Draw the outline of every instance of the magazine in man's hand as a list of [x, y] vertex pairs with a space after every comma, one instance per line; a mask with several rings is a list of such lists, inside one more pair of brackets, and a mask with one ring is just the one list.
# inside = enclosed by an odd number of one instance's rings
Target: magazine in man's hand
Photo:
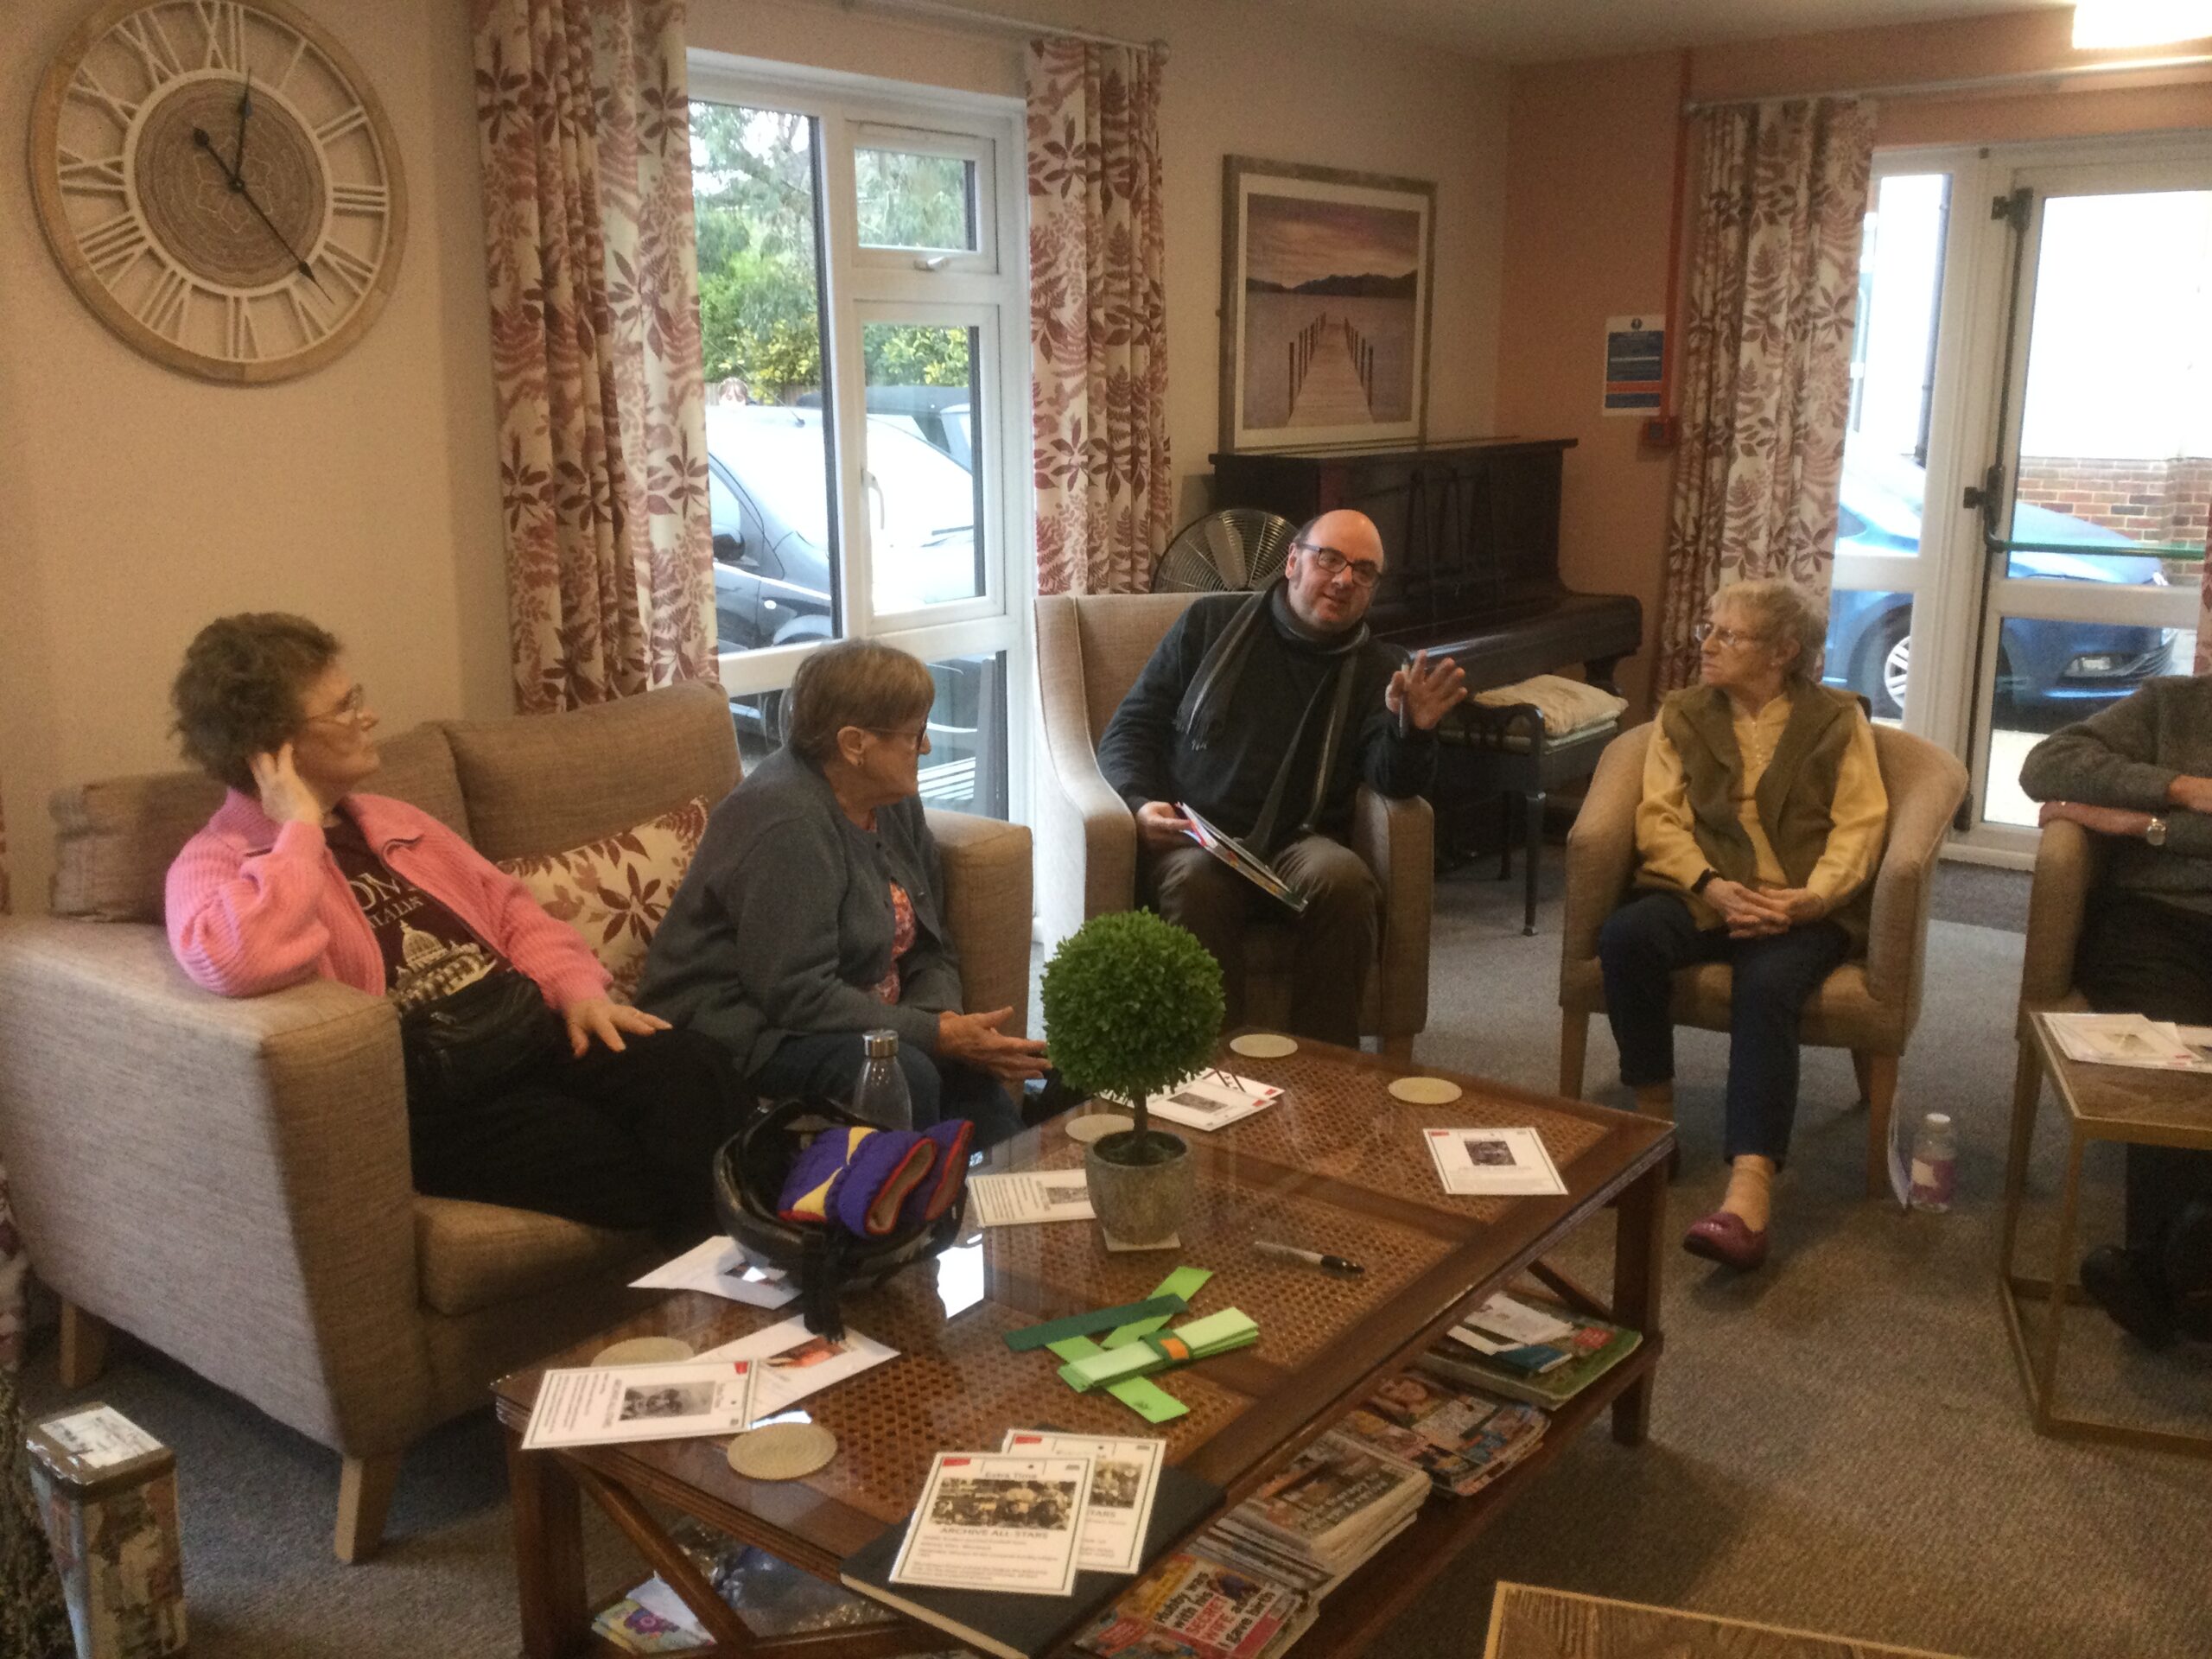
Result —
[[1192, 838], [1218, 860], [1284, 904], [1294, 913], [1302, 914], [1308, 902], [1304, 895], [1295, 891], [1283, 877], [1253, 851], [1205, 819], [1185, 803], [1177, 803], [1177, 809], [1190, 823]]

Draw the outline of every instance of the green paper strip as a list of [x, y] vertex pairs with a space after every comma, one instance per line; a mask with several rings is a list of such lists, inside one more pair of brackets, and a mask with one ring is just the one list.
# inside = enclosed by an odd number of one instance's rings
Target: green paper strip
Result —
[[1102, 1351], [1098, 1344], [1088, 1338], [1079, 1336], [1063, 1338], [1046, 1344], [1048, 1351], [1063, 1361], [1071, 1362], [1096, 1355]]
[[1006, 1332], [1004, 1340], [1014, 1351], [1030, 1351], [1069, 1337], [1087, 1336], [1155, 1314], [1166, 1318], [1187, 1309], [1187, 1302], [1181, 1296], [1157, 1296], [1141, 1302], [1095, 1310]]
[[1148, 1378], [1128, 1379], [1109, 1385], [1107, 1392], [1153, 1425], [1164, 1422], [1188, 1414], [1187, 1407]]
[[[1199, 1291], [1213, 1275], [1211, 1270], [1188, 1265], [1179, 1267], [1161, 1281], [1151, 1294], [1155, 1298], [1172, 1295], [1182, 1297], [1186, 1305], [1195, 1300]], [[1164, 1315], [1131, 1321], [1115, 1329], [1104, 1338], [1103, 1346], [1109, 1350], [1121, 1348], [1161, 1328], [1168, 1321]]]
[[1257, 1338], [1257, 1324], [1238, 1309], [1231, 1307], [1175, 1327], [1170, 1334], [1184, 1342], [1191, 1349], [1192, 1359], [1202, 1358], [1229, 1347], [1246, 1345]]
[[1060, 1376], [1078, 1393], [1164, 1366], [1166, 1362], [1147, 1345], [1134, 1344], [1120, 1350], [1104, 1351], [1071, 1361], [1060, 1368]]

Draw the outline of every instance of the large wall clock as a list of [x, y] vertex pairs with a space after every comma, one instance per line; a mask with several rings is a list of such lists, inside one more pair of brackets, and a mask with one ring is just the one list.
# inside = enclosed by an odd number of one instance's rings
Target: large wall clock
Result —
[[112, 0], [86, 19], [48, 69], [34, 108], [29, 163], [41, 222], [60, 264], [87, 305], [125, 341], [168, 366], [218, 381], [254, 383], [283, 379], [321, 367], [356, 342], [372, 324], [395, 279], [404, 240], [406, 199], [390, 124], [357, 65], [321, 27], [282, 0]]

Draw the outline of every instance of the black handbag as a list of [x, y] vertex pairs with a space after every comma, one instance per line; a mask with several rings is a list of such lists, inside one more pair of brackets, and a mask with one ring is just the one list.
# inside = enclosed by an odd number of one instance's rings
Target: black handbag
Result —
[[510, 969], [492, 972], [451, 994], [404, 1012], [400, 1020], [409, 1103], [416, 1110], [448, 1109], [483, 1096], [515, 1073], [549, 1057], [564, 1027], [562, 1019], [546, 1004], [537, 986], [525, 975]]

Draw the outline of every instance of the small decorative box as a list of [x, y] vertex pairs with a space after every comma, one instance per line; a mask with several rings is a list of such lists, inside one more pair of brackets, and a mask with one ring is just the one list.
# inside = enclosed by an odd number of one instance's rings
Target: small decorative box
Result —
[[115, 1409], [97, 1402], [45, 1418], [29, 1427], [26, 1438], [33, 1481], [61, 1581], [79, 1659], [153, 1659], [182, 1651], [187, 1637], [174, 1453]]

